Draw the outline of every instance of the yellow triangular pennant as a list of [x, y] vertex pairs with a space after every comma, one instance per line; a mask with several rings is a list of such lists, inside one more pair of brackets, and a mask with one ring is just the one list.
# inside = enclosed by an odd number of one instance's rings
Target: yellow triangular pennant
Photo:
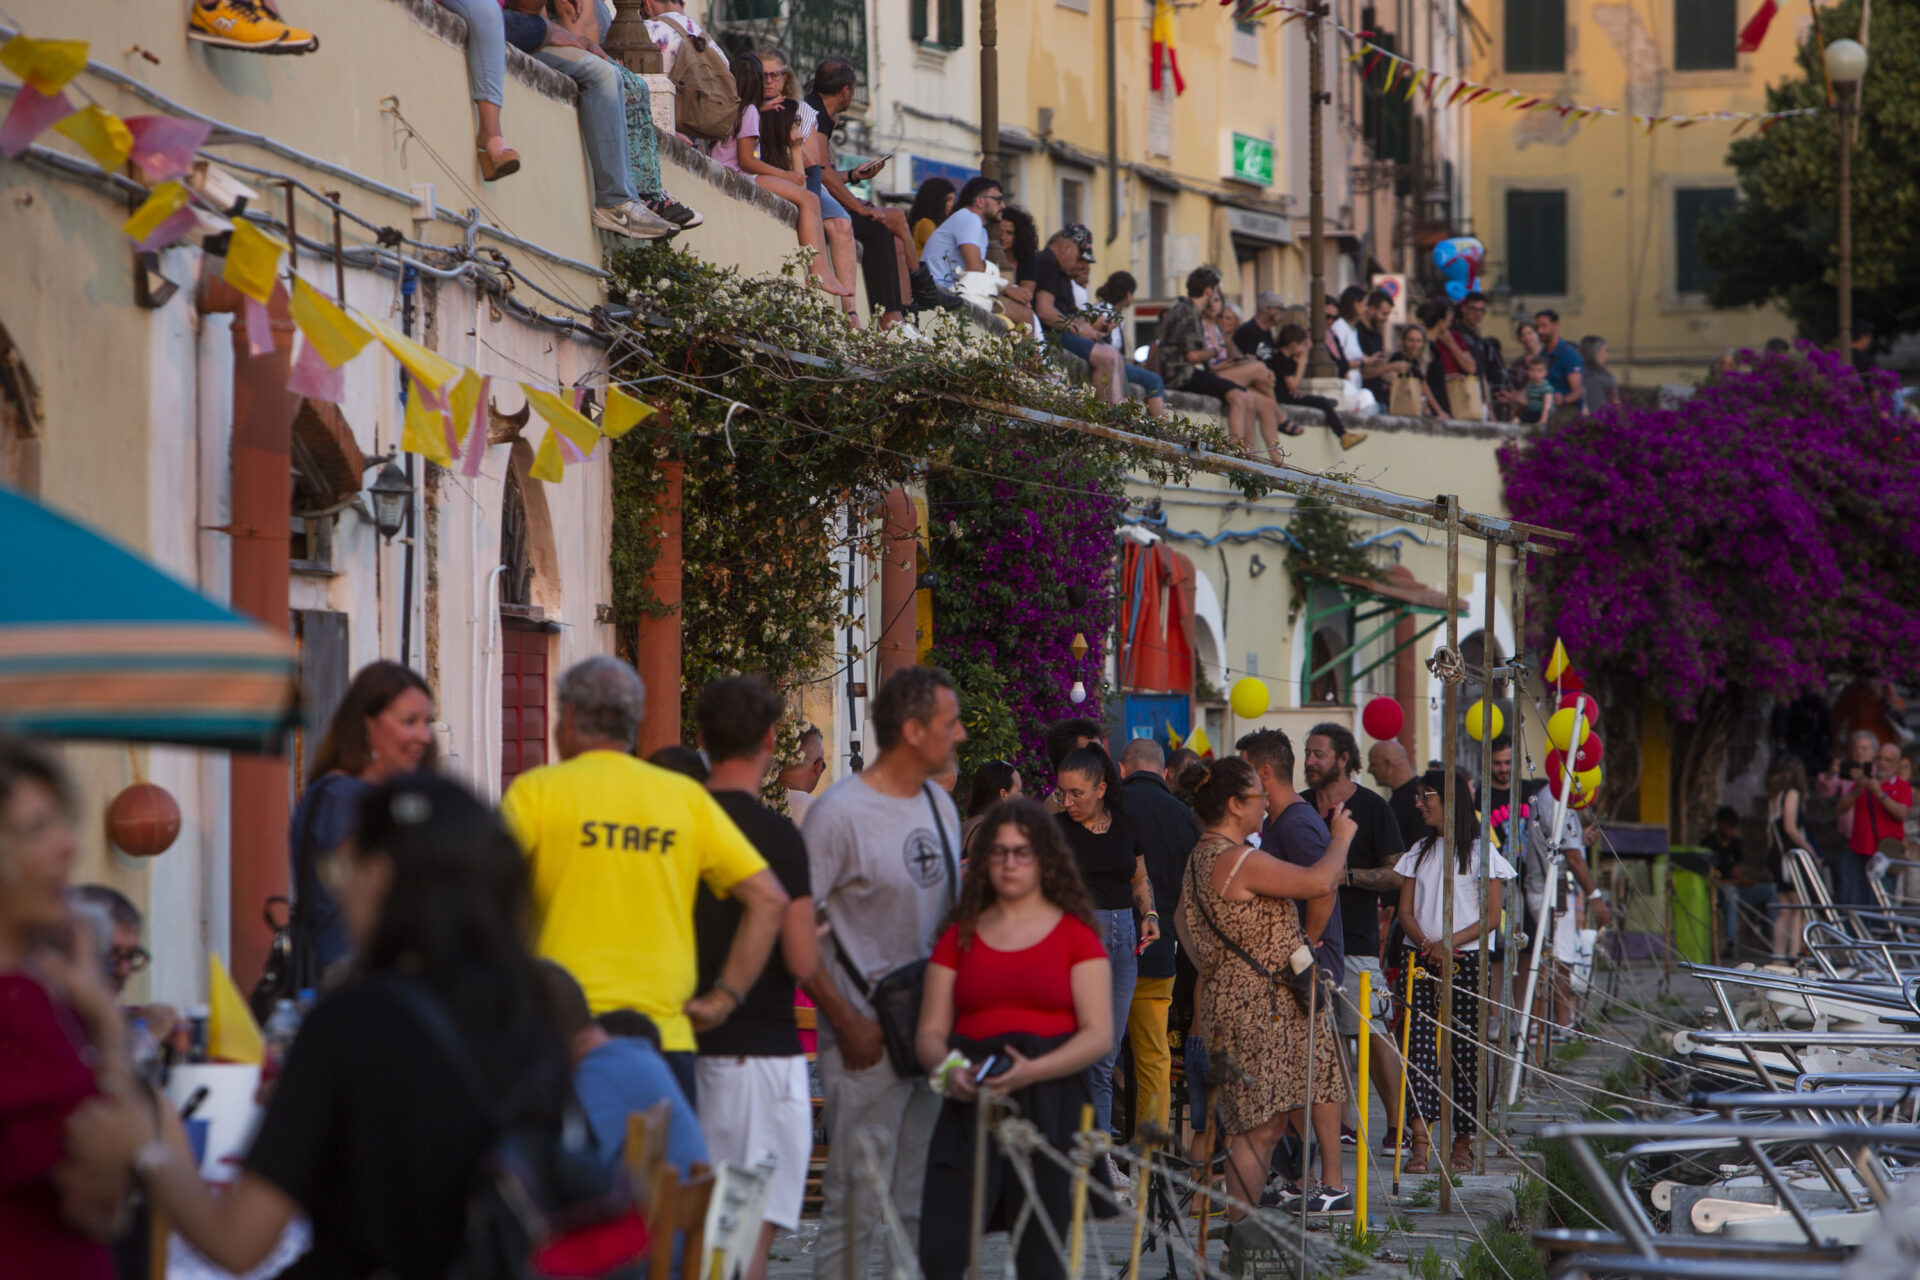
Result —
[[522, 384], [522, 388], [535, 411], [551, 426], [562, 434], [583, 453], [590, 453], [598, 442], [599, 431], [592, 422], [557, 395], [529, 384]]
[[1569, 657], [1563, 644], [1557, 637], [1544, 674], [1546, 681], [1551, 684], [1557, 684], [1562, 678], [1571, 665]]
[[344, 310], [301, 278], [295, 277], [289, 303], [291, 318], [329, 367], [338, 368], [356, 356], [374, 337], [369, 331], [346, 314]]
[[448, 394], [448, 410], [456, 443], [463, 443], [472, 424], [483, 386], [483, 377], [471, 369], [466, 369]]
[[159, 183], [123, 227], [123, 233], [137, 242], [146, 240], [159, 227], [187, 204], [190, 199], [190, 192], [181, 182], [175, 180]]
[[91, 104], [55, 123], [54, 128], [77, 143], [88, 152], [103, 169], [112, 172], [118, 169], [131, 153], [133, 142], [132, 132], [119, 117], [95, 104]]
[[369, 317], [366, 322], [377, 338], [415, 379], [432, 389], [438, 391], [459, 376], [461, 368], [378, 320]]
[[606, 404], [601, 421], [601, 430], [609, 439], [616, 440], [621, 438], [641, 422], [654, 415], [655, 409], [627, 394], [616, 387], [609, 387]]
[[527, 473], [529, 477], [551, 483], [560, 483], [563, 477], [564, 463], [559, 447], [559, 432], [554, 428], [550, 427]]
[[1213, 751], [1203, 725], [1196, 725], [1185, 741], [1185, 746], [1203, 758], [1208, 757]]
[[245, 295], [264, 305], [270, 302], [281, 258], [287, 245], [243, 219], [235, 219], [222, 277]]
[[402, 450], [419, 455], [443, 467], [451, 466], [452, 460], [445, 433], [445, 403], [436, 399], [416, 380], [410, 383], [403, 425]]
[[262, 1061], [264, 1045], [261, 1032], [230, 974], [217, 955], [210, 955], [207, 1043], [207, 1052], [209, 1060], [238, 1064], [257, 1065]]
[[78, 40], [47, 40], [18, 35], [0, 46], [0, 64], [21, 77], [28, 86], [47, 97], [57, 93], [86, 66], [89, 42]]

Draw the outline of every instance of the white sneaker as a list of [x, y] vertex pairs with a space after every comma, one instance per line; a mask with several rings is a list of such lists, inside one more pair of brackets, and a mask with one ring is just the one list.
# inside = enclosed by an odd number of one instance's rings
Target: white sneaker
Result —
[[1116, 1193], [1124, 1193], [1131, 1189], [1131, 1180], [1121, 1169], [1118, 1162], [1109, 1153], [1106, 1157], [1108, 1164], [1108, 1173], [1113, 1187]]
[[680, 229], [657, 215], [635, 198], [616, 206], [595, 208], [590, 216], [594, 225], [631, 238], [646, 240], [658, 239], [675, 233]]

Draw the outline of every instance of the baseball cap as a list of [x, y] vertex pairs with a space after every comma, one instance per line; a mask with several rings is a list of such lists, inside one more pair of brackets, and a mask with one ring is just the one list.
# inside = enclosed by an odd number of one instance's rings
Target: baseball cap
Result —
[[1068, 225], [1062, 229], [1061, 235], [1074, 243], [1082, 260], [1091, 263], [1095, 261], [1093, 253], [1093, 238], [1088, 227], [1080, 222]]
[[1275, 309], [1284, 310], [1286, 306], [1284, 299], [1281, 294], [1275, 291], [1260, 291], [1255, 298], [1255, 310]]

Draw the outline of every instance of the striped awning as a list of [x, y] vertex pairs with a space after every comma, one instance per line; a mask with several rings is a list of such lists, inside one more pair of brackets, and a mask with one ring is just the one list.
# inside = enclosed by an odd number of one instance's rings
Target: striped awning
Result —
[[129, 740], [259, 752], [279, 751], [284, 733], [298, 722], [299, 695], [292, 641], [212, 601], [128, 550], [5, 486], [0, 486], [0, 545], [6, 549], [6, 567], [0, 570], [0, 727], [55, 738]]

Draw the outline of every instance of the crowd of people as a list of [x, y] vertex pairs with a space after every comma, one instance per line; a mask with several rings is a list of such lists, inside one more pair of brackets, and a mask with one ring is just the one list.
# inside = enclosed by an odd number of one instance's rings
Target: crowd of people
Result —
[[[1430, 1127], [1453, 1105], [1451, 1167], [1463, 1167], [1474, 1108], [1479, 865], [1491, 866], [1493, 923], [1512, 864], [1479, 844], [1470, 782], [1445, 832], [1440, 773], [1415, 774], [1398, 742], [1376, 743], [1365, 762], [1385, 794], [1357, 784], [1362, 752], [1345, 725], [1316, 724], [1300, 745], [1273, 728], [1247, 734], [1220, 760], [1136, 738], [1113, 757], [1102, 723], [1069, 719], [1047, 734], [1048, 785], [999, 760], [975, 768], [965, 822], [950, 793], [966, 731], [952, 681], [933, 667], [894, 672], [870, 705], [878, 755], [819, 794], [824, 742], [809, 730], [799, 762], [775, 769], [784, 699], [757, 678], [721, 677], [694, 699], [699, 746], [635, 757], [646, 692], [631, 665], [594, 656], [563, 672], [556, 685], [555, 761], [515, 777], [496, 811], [434, 772], [431, 690], [407, 668], [377, 662], [355, 676], [321, 744], [293, 823], [294, 943], [323, 992], [292, 1038], [233, 1188], [209, 1194], [178, 1118], [133, 1066], [129, 1029], [170, 1012], [121, 1008], [115, 990], [144, 960], [132, 904], [111, 908], [111, 937], [92, 942], [65, 883], [77, 849], [71, 791], [53, 758], [28, 742], [0, 741], [0, 1019], [25, 1054], [0, 1062], [0, 1226], [45, 1273], [104, 1277], [133, 1191], [193, 1246], [230, 1270], [255, 1266], [302, 1217], [312, 1244], [293, 1275], [441, 1276], [461, 1250], [476, 1171], [504, 1126], [571, 1132], [608, 1176], [621, 1165], [629, 1115], [664, 1103], [671, 1115], [668, 1159], [683, 1171], [704, 1160], [772, 1168], [748, 1280], [763, 1276], [773, 1234], [798, 1227], [815, 1125], [799, 1007], [814, 1006], [827, 1147], [814, 1273], [865, 1273], [876, 1249], [912, 1240], [928, 1277], [961, 1274], [975, 1159], [973, 1107], [1004, 1097], [1065, 1152], [1085, 1106], [1119, 1139], [1124, 1085], [1133, 1127], [1170, 1118], [1177, 1044], [1195, 1131], [1218, 1134], [1236, 1199], [1333, 1214], [1353, 1208], [1341, 1157], [1359, 1129], [1338, 1040], [1369, 1036], [1375, 1088], [1391, 1098], [1401, 1075], [1390, 996], [1412, 969], [1411, 1103], [1404, 1137], [1411, 1172], [1427, 1170]], [[1016, 1222], [1030, 1191], [997, 1147], [984, 1171], [988, 1230]], [[1440, 1097], [1433, 1022], [1450, 960], [1454, 1025], [1453, 1099]], [[1036, 1207], [1064, 1231], [1072, 1193], [1066, 1172], [1042, 1160], [1031, 1166]], [[1021, 1276], [1062, 1274], [1040, 1231], [1027, 1230], [1016, 1253]], [[1101, 1159], [1095, 1212], [1115, 1212], [1127, 1170]], [[1486, 804], [1512, 803], [1512, 748], [1503, 743]], [[1457, 867], [1452, 937], [1440, 930], [1447, 860]], [[762, 798], [783, 793], [805, 803], [801, 827]], [[1286, 1153], [1310, 1137], [1315, 1166]], [[898, 1231], [881, 1231], [883, 1189]]]

